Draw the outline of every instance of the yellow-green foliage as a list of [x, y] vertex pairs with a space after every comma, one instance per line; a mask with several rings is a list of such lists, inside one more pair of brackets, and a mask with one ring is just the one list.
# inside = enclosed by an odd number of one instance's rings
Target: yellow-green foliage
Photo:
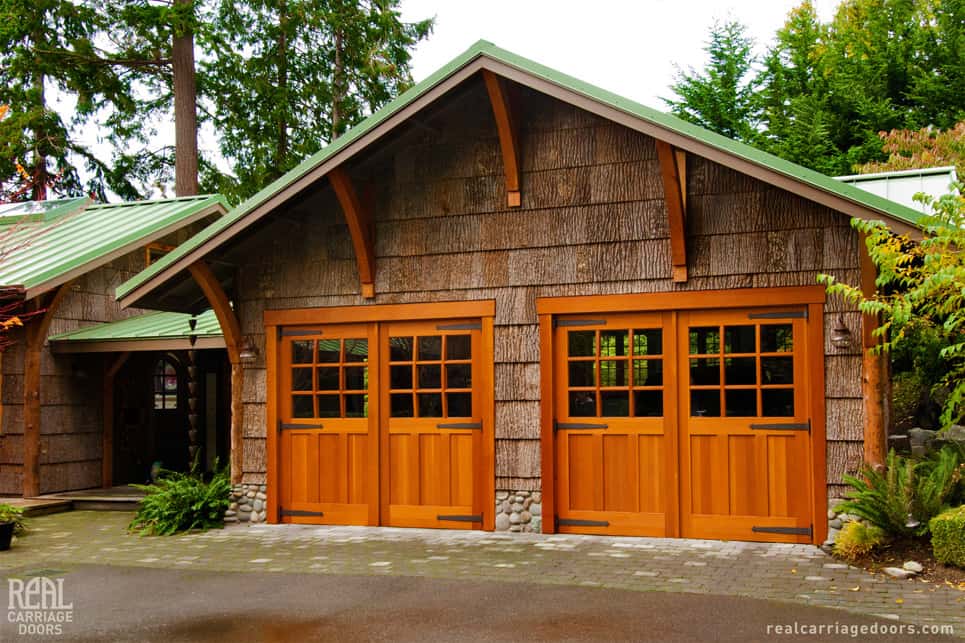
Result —
[[965, 504], [955, 509], [950, 509], [931, 520], [930, 524], [933, 551], [936, 559], [944, 563], [965, 568]]
[[834, 553], [848, 560], [854, 560], [869, 553], [875, 548], [885, 543], [887, 539], [884, 531], [878, 527], [857, 521], [848, 522], [834, 540]]

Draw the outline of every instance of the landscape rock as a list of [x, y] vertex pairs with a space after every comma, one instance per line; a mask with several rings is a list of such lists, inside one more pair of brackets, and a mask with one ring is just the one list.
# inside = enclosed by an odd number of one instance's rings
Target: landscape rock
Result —
[[917, 574], [922, 572], [924, 568], [921, 564], [915, 561], [908, 561], [903, 564], [903, 569]]
[[892, 577], [899, 579], [905, 579], [913, 577], [916, 573], [902, 568], [892, 567], [888, 567], [881, 570], [886, 574]]

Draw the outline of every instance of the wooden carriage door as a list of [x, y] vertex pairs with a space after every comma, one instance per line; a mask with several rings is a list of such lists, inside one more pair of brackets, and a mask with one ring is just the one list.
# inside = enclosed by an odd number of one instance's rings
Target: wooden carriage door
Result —
[[680, 313], [678, 339], [680, 394], [681, 531], [684, 537], [797, 542], [811, 541], [812, 518], [810, 509], [811, 465], [807, 349], [819, 350], [823, 347], [807, 347], [805, 308]]
[[280, 497], [280, 517], [283, 522], [368, 525], [378, 525], [378, 424], [370, 404], [377, 390], [377, 369], [370, 364], [370, 351], [375, 345], [377, 337], [375, 324], [355, 324], [284, 328], [280, 331], [278, 424], [281, 465], [279, 469]]
[[479, 498], [483, 426], [481, 339], [480, 322], [445, 321], [385, 323], [380, 331], [382, 391], [381, 395], [382, 453], [382, 524], [394, 526], [482, 529], [482, 507]]
[[675, 535], [676, 471], [674, 436], [675, 403], [674, 386], [676, 364], [670, 356], [674, 347], [672, 313], [566, 317], [557, 318], [554, 334], [554, 381], [558, 383], [555, 399], [557, 527], [560, 532], [658, 536]]

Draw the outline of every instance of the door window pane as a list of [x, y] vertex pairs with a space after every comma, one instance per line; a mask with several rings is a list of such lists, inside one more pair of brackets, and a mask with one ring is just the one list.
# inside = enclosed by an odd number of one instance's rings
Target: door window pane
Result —
[[789, 352], [793, 351], [793, 336], [792, 325], [788, 324], [780, 324], [776, 325], [763, 325], [760, 327], [761, 339], [761, 352], [769, 353], [776, 352]]
[[344, 367], [345, 385], [345, 390], [366, 390], [368, 387], [367, 367]]
[[331, 418], [340, 417], [340, 411], [339, 396], [336, 394], [329, 394], [327, 395], [320, 395], [317, 397], [318, 409], [318, 417], [325, 418]]
[[341, 343], [340, 339], [325, 339], [317, 341], [317, 363], [339, 363], [341, 357], [340, 353]]
[[793, 389], [764, 389], [762, 392], [762, 415], [766, 417], [768, 416], [779, 417], [792, 417], [795, 415], [794, 406], [794, 393]]
[[368, 361], [368, 343], [367, 339], [346, 339], [344, 342], [344, 362], [364, 362]]
[[726, 417], [754, 417], [758, 415], [757, 402], [757, 393], [756, 389], [751, 389], [747, 390], [743, 389], [729, 389], [725, 391]]
[[471, 372], [471, 364], [446, 364], [446, 387], [451, 389], [466, 388], [471, 388], [472, 383]]
[[725, 383], [729, 385], [752, 385], [757, 383], [757, 373], [756, 358], [752, 357], [742, 357], [738, 358], [725, 358]]
[[612, 357], [625, 356], [629, 354], [629, 331], [625, 330], [618, 330], [614, 331], [600, 331], [600, 357]]
[[646, 390], [642, 391], [634, 391], [633, 395], [634, 409], [634, 416], [641, 417], [661, 417], [663, 414], [663, 392], [655, 390]]
[[720, 384], [720, 360], [716, 358], [699, 358], [695, 359], [690, 359], [690, 383], [693, 385], [716, 385]]
[[627, 417], [630, 415], [629, 410], [629, 391], [601, 391], [600, 395], [601, 401], [601, 415], [605, 417]]
[[596, 383], [595, 378], [595, 368], [596, 362], [592, 361], [583, 361], [575, 362], [571, 361], [569, 364], [569, 387], [595, 387]]
[[413, 357], [413, 337], [392, 337], [389, 339], [390, 357], [390, 361], [411, 361]]
[[390, 385], [391, 389], [411, 389], [413, 384], [412, 365], [394, 365], [390, 367]]
[[471, 335], [450, 335], [446, 337], [446, 360], [467, 360], [471, 358]]
[[312, 371], [310, 367], [308, 368], [292, 368], [292, 391], [312, 391]]
[[689, 350], [690, 354], [713, 354], [720, 353], [720, 332], [718, 327], [696, 327], [689, 330]]
[[446, 397], [447, 401], [447, 417], [472, 417], [472, 393], [448, 393]]
[[442, 336], [418, 337], [418, 355], [417, 357], [419, 361], [436, 361], [441, 360], [442, 354]]
[[629, 365], [627, 361], [621, 360], [619, 361], [603, 361], [599, 362], [600, 376], [600, 386], [605, 387], [617, 387], [628, 386], [628, 372]]
[[296, 395], [292, 397], [292, 417], [297, 418], [310, 418], [314, 416], [314, 411], [312, 397], [311, 395]]
[[412, 394], [408, 393], [400, 394], [395, 393], [390, 395], [390, 413], [391, 417], [414, 417], [413, 401]]
[[309, 340], [305, 341], [293, 341], [291, 345], [292, 357], [291, 362], [297, 364], [308, 364], [312, 363], [312, 356], [313, 342]]
[[793, 384], [793, 357], [761, 357], [762, 377], [763, 384]]
[[596, 395], [594, 391], [569, 391], [569, 415], [575, 417], [596, 417]]
[[650, 359], [646, 360], [638, 359], [633, 361], [633, 386], [661, 386], [663, 383], [663, 371], [662, 367], [663, 363], [661, 359]]
[[577, 357], [594, 356], [596, 353], [595, 339], [596, 335], [595, 331], [570, 331], [568, 334], [568, 355], [572, 357]]
[[337, 390], [340, 388], [339, 383], [339, 367], [323, 367], [317, 369], [317, 390]]
[[635, 356], [656, 355], [662, 354], [662, 331], [658, 329], [633, 330], [633, 353]]
[[720, 392], [718, 388], [711, 390], [691, 390], [691, 404], [690, 415], [693, 417], [720, 417]]
[[745, 326], [729, 326], [725, 327], [725, 353], [756, 353], [756, 328], [753, 324]]
[[352, 394], [344, 396], [345, 412], [345, 417], [352, 418], [363, 418], [368, 416], [368, 396], [363, 394]]
[[419, 417], [442, 417], [442, 395], [439, 393], [421, 393], [417, 395], [418, 401], [418, 413]]
[[417, 368], [418, 372], [418, 387], [422, 389], [436, 389], [441, 388], [441, 366], [436, 364], [430, 365], [419, 364]]

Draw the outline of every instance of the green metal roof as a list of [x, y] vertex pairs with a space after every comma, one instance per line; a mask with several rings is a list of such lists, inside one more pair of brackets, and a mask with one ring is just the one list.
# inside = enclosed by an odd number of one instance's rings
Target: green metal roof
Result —
[[626, 114], [651, 123], [662, 129], [703, 144], [821, 191], [841, 197], [851, 203], [874, 211], [886, 219], [916, 228], [921, 216], [919, 212], [739, 142], [600, 88], [500, 48], [485, 40], [479, 40], [467, 50], [351, 129], [346, 133], [241, 204], [226, 216], [212, 224], [147, 269], [118, 287], [116, 294], [118, 299], [122, 299], [153, 278], [176, 264], [182, 258], [232, 226], [345, 148], [354, 143], [457, 72], [478, 58], [487, 58]]
[[183, 313], [155, 312], [106, 323], [102, 323], [52, 336], [48, 340], [54, 342], [108, 342], [171, 339], [186, 339], [193, 335], [199, 338], [208, 337], [219, 337], [223, 334], [213, 311], [209, 310], [196, 316], [196, 327], [192, 333], [189, 322], [193, 315]]
[[87, 199], [73, 199], [12, 205], [0, 210], [0, 286], [23, 286], [29, 299], [208, 215], [227, 212], [227, 202], [219, 195], [111, 204], [93, 204]]

